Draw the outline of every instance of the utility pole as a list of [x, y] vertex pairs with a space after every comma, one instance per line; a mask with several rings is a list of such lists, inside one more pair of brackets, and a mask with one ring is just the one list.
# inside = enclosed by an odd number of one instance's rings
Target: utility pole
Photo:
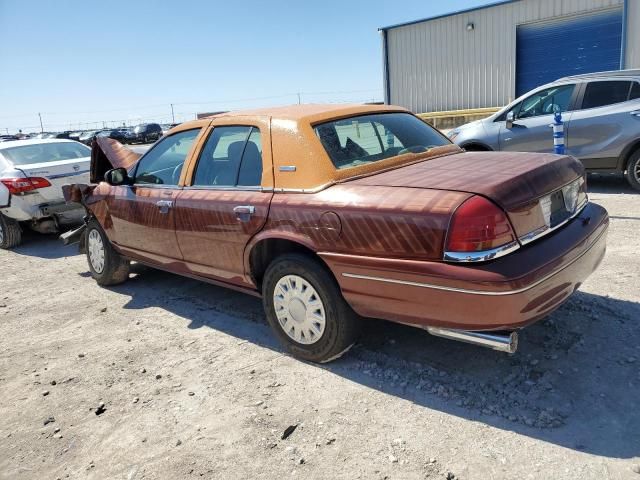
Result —
[[298, 104], [301, 104], [301, 93], [299, 92], [297, 93], [298, 99]]
[[172, 104], [170, 104], [171, 106], [172, 119], [172, 123], [175, 123], [174, 109], [174, 105]]
[[43, 133], [44, 132], [42, 120], [41, 113], [38, 113], [40, 122], [41, 129], [41, 133]]

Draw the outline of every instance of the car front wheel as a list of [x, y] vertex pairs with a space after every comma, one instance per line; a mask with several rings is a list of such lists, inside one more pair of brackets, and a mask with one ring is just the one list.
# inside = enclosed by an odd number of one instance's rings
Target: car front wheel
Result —
[[89, 221], [87, 228], [86, 241], [86, 252], [89, 268], [92, 276], [100, 286], [106, 286], [121, 284], [129, 278], [130, 261], [119, 254], [114, 250], [104, 232], [97, 221], [94, 219]]
[[627, 168], [627, 179], [630, 185], [636, 190], [640, 190], [640, 149], [631, 156]]
[[338, 358], [352, 346], [357, 336], [360, 320], [344, 299], [334, 278], [318, 261], [303, 255], [295, 254], [288, 254], [280, 257], [270, 264], [265, 274], [263, 284], [263, 302], [268, 322], [285, 348], [295, 357], [305, 360], [323, 363]]
[[22, 238], [22, 229], [17, 221], [0, 213], [0, 249], [10, 249], [20, 245]]

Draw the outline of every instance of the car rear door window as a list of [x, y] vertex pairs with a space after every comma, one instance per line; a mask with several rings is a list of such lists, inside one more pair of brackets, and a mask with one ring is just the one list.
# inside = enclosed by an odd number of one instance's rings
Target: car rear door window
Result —
[[626, 81], [595, 81], [587, 84], [582, 105], [583, 109], [595, 108], [627, 101], [632, 82]]
[[135, 181], [136, 184], [169, 185], [177, 185], [180, 178], [183, 165], [190, 150], [201, 129], [194, 129], [177, 133], [165, 138], [159, 142], [140, 159], [136, 168]]
[[247, 186], [257, 186], [261, 185], [262, 169], [262, 146], [259, 129], [249, 126], [223, 126], [214, 128], [201, 153], [196, 170], [194, 179], [193, 186], [219, 186], [224, 187]]
[[638, 99], [640, 98], [640, 83], [636, 82], [633, 82], [633, 85], [630, 94], [629, 100], [633, 100]]
[[246, 144], [241, 162], [237, 185], [240, 186], [260, 186], [262, 182], [262, 173], [263, 169], [262, 158], [262, 146], [260, 130], [256, 128], [253, 128]]
[[553, 114], [557, 111], [563, 112], [569, 109], [575, 85], [558, 85], [540, 91], [530, 96], [521, 102], [519, 111], [516, 116], [521, 119]]

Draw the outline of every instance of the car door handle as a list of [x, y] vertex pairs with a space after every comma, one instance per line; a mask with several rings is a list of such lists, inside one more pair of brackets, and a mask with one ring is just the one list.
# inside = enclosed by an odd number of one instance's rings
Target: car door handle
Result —
[[630, 113], [631, 115], [636, 117], [640, 117], [640, 110], [634, 110], [636, 111], [631, 111]]
[[161, 200], [156, 203], [156, 205], [158, 208], [160, 213], [165, 214], [167, 214], [173, 206], [173, 201], [169, 200]]
[[233, 210], [236, 216], [239, 221], [246, 222], [250, 221], [251, 216], [255, 213], [255, 206], [236, 206]]

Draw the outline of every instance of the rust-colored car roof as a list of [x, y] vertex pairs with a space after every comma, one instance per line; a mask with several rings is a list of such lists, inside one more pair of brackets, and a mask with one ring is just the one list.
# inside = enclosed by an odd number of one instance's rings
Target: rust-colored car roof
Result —
[[[276, 190], [295, 191], [317, 191], [333, 184], [415, 162], [419, 159], [431, 158], [462, 151], [458, 146], [450, 144], [434, 148], [424, 155], [406, 154], [367, 164], [341, 169], [335, 167], [316, 134], [313, 127], [319, 123], [360, 115], [391, 112], [412, 113], [403, 107], [383, 105], [343, 104], [304, 104], [227, 112], [210, 116], [211, 126], [234, 124], [235, 120], [242, 124], [252, 124], [260, 129], [264, 137], [271, 137], [272, 166], [273, 170], [273, 186]], [[182, 123], [178, 128], [182, 130], [202, 126], [196, 121]], [[263, 175], [263, 186], [272, 186], [266, 181]]]
[[384, 112], [407, 112], [409, 111], [399, 106], [379, 105], [347, 104], [301, 104], [276, 107], [233, 111], [217, 114], [207, 118], [214, 119], [224, 117], [262, 117], [267, 116], [277, 120], [285, 120], [302, 121], [313, 123], [361, 114]]

